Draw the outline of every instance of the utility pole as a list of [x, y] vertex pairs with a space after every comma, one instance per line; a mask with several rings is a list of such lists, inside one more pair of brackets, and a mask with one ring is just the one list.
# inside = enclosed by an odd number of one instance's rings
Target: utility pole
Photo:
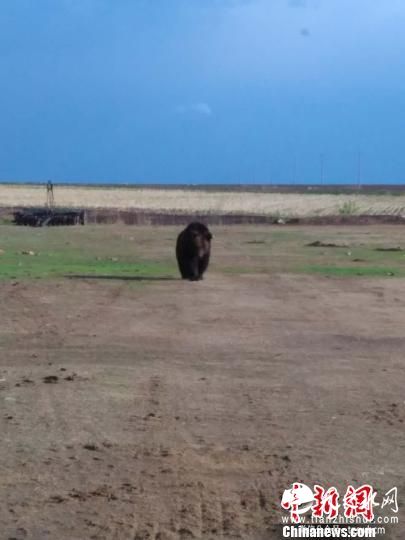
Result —
[[320, 163], [321, 181], [322, 186], [324, 183], [325, 176], [324, 171], [325, 173], [325, 157], [324, 153], [321, 153], [320, 156]]
[[359, 151], [357, 155], [357, 184], [359, 190], [361, 186], [362, 174], [362, 155], [360, 151]]

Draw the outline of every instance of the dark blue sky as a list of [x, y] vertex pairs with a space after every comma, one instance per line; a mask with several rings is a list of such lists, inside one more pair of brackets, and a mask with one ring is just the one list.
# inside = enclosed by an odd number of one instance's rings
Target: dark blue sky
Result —
[[355, 182], [358, 156], [361, 152], [362, 182], [405, 182], [405, 2], [401, 0], [0, 0], [0, 180], [99, 182], [215, 183], [230, 182], [320, 182], [320, 157], [323, 153], [325, 182]]

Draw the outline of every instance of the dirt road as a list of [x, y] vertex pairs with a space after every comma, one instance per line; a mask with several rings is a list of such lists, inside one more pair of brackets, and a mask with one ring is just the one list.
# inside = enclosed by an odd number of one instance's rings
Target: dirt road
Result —
[[[338, 280], [305, 276], [225, 276], [213, 273], [201, 284], [172, 281], [143, 283], [102, 280], [67, 280], [1, 284], [0, 397], [3, 407], [0, 424], [2, 434], [0, 476], [2, 538], [75, 540], [94, 539], [258, 539], [277, 538], [272, 525], [280, 521], [280, 495], [294, 480], [344, 489], [349, 484], [371, 484], [382, 493], [397, 485], [401, 499], [405, 495], [404, 368], [405, 281], [398, 280]], [[402, 538], [398, 524], [387, 537]]]

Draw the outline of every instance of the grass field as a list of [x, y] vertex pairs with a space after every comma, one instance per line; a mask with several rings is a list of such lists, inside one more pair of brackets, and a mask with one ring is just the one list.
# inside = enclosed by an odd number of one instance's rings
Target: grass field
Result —
[[[357, 227], [340, 229], [336, 227], [290, 227], [284, 230], [261, 227], [233, 226], [229, 227], [218, 227], [213, 249], [213, 269], [225, 274], [252, 273], [272, 274], [277, 272], [290, 273], [313, 273], [331, 276], [405, 276], [405, 243], [401, 227]], [[0, 229], [1, 233], [0, 248], [0, 279], [39, 278], [60, 277], [76, 274], [156, 277], [177, 277], [177, 269], [174, 254], [174, 246], [178, 228], [166, 227], [93, 226], [65, 228], [39, 228], [35, 229], [3, 225]], [[307, 245], [320, 240], [325, 244], [334, 244], [335, 247]]]
[[[134, 209], [154, 211], [158, 212], [187, 213], [196, 212], [229, 214], [234, 213], [268, 215], [284, 217], [298, 217], [340, 215], [374, 214], [405, 215], [405, 195], [401, 192], [389, 194], [352, 194], [270, 193], [230, 191], [200, 191], [181, 189], [116, 188], [65, 186], [55, 186], [55, 201], [57, 206], [68, 207]], [[45, 202], [45, 186], [17, 185], [0, 185], [0, 205], [8, 207], [13, 206], [43, 206]]]

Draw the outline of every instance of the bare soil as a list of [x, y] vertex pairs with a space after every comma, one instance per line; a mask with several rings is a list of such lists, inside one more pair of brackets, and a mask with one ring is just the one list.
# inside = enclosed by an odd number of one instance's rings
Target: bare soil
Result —
[[[278, 537], [273, 526], [281, 520], [280, 496], [293, 481], [337, 487], [343, 494], [348, 484], [370, 484], [382, 494], [397, 485], [401, 504], [405, 497], [404, 366], [405, 280], [395, 279], [330, 279], [320, 276], [285, 274], [224, 274], [213, 269], [202, 282], [163, 281], [73, 280], [2, 282], [0, 321], [0, 431], [1, 538], [23, 540], [86, 540], [269, 539]], [[403, 522], [387, 530], [386, 538], [404, 538]]]

